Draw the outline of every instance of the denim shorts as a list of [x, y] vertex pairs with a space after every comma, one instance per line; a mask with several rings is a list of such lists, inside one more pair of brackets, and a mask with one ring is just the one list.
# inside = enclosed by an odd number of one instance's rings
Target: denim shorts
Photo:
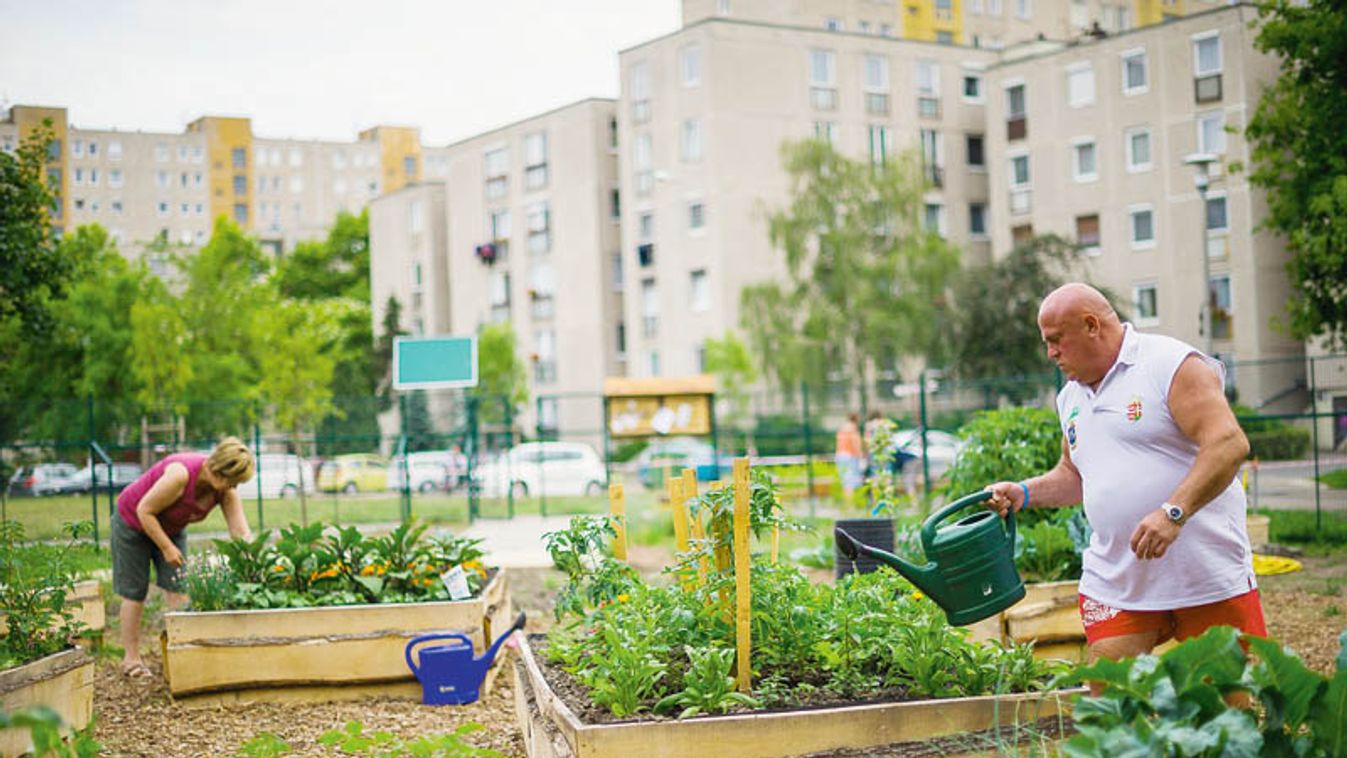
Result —
[[[112, 520], [111, 547], [113, 570], [113, 588], [117, 595], [132, 601], [143, 602], [148, 594], [150, 564], [155, 566], [156, 584], [166, 591], [180, 592], [180, 569], [169, 565], [165, 560], [160, 549], [148, 536], [126, 524], [119, 513], [114, 513]], [[186, 556], [187, 539], [185, 530], [169, 537], [174, 545]]]

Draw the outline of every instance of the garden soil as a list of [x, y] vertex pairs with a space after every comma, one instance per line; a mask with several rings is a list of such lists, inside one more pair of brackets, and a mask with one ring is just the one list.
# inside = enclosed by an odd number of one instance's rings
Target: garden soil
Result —
[[[407, 701], [381, 700], [328, 704], [259, 704], [190, 709], [172, 703], [162, 679], [139, 683], [120, 676], [116, 659], [100, 659], [95, 685], [96, 736], [109, 756], [229, 756], [260, 732], [269, 732], [286, 741], [298, 756], [334, 755], [317, 743], [319, 735], [353, 720], [361, 722], [366, 732], [385, 731], [408, 737], [450, 732], [467, 721], [486, 727], [465, 738], [474, 744], [499, 751], [510, 758], [525, 757], [514, 714], [511, 676], [499, 676], [492, 693], [473, 705], [430, 707]], [[1347, 568], [1339, 556], [1324, 558], [1304, 557], [1305, 571], [1260, 580], [1270, 635], [1297, 651], [1311, 668], [1330, 673], [1339, 648], [1337, 638], [1347, 624]], [[529, 613], [528, 633], [545, 632], [552, 620], [552, 600], [563, 578], [551, 569], [511, 569], [511, 591], [515, 606]], [[997, 742], [998, 735], [963, 735], [953, 740], [814, 754], [809, 758], [869, 758], [877, 756], [914, 757], [976, 753]], [[669, 558], [655, 549], [633, 546], [632, 562], [653, 575]], [[156, 642], [163, 619], [155, 613], [143, 639]], [[157, 653], [147, 651], [147, 661], [157, 675], [162, 669]], [[1030, 744], [1050, 733], [1051, 724], [1029, 735]], [[116, 642], [116, 629], [108, 629], [108, 642]], [[109, 619], [115, 619], [116, 607], [109, 607]], [[1000, 734], [1003, 744], [1011, 738]]]

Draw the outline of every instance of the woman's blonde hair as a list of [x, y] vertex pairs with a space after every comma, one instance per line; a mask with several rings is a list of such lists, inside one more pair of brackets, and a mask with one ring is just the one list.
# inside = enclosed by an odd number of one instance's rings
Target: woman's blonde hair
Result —
[[213, 450], [206, 463], [211, 473], [220, 478], [235, 484], [246, 482], [252, 478], [254, 471], [254, 458], [248, 448], [236, 437], [229, 436], [222, 439]]

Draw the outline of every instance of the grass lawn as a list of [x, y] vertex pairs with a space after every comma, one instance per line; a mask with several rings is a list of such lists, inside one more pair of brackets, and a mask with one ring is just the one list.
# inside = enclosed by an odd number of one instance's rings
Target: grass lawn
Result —
[[1347, 468], [1342, 468], [1322, 474], [1318, 479], [1331, 489], [1347, 489]]

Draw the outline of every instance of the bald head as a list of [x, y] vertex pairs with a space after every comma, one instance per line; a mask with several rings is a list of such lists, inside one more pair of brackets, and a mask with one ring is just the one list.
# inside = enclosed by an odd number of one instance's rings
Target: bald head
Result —
[[1123, 328], [1119, 317], [1103, 295], [1091, 286], [1077, 282], [1061, 286], [1045, 297], [1040, 306], [1038, 324], [1050, 358], [1073, 380], [1093, 384], [1101, 380], [1116, 360], [1123, 340]]

